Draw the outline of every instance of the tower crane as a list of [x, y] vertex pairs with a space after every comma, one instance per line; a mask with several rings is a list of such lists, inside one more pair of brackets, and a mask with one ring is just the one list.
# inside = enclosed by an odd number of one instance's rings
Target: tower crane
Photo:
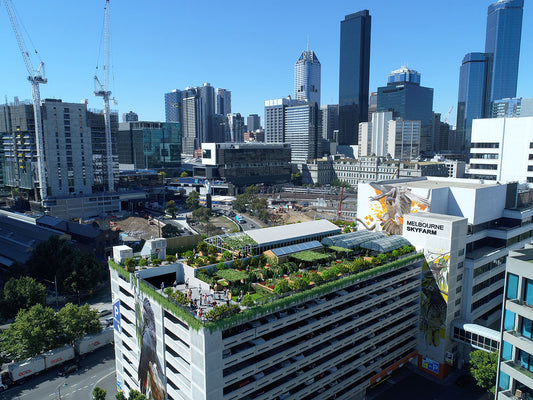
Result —
[[114, 176], [112, 150], [111, 125], [110, 116], [110, 104], [109, 104], [111, 93], [109, 89], [110, 52], [110, 1], [106, 0], [106, 3], [104, 11], [104, 49], [103, 84], [95, 74], [95, 96], [103, 97], [103, 107], [105, 127], [106, 155], [107, 185], [108, 191], [114, 192]]
[[454, 107], [453, 104], [447, 113], [443, 122], [446, 123], [447, 123], [447, 122], [452, 111]]
[[44, 157], [44, 142], [41, 111], [40, 90], [40, 84], [46, 84], [47, 80], [45, 77], [44, 63], [40, 61], [39, 67], [35, 70], [31, 61], [29, 52], [27, 51], [23, 36], [20, 32], [16, 16], [14, 7], [11, 0], [4, 0], [4, 4], [6, 9], [21, 53], [27, 70], [29, 75], [27, 79], [31, 82], [32, 88], [32, 98], [34, 111], [35, 127], [35, 135], [37, 154], [37, 164], [39, 188], [39, 192], [41, 204], [44, 210], [47, 194], [47, 188], [46, 169]]

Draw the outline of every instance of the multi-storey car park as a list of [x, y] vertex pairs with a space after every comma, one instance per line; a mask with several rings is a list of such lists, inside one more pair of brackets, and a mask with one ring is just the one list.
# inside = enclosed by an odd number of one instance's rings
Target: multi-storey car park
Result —
[[[393, 236], [387, 241], [380, 235], [369, 236], [365, 233], [365, 240], [355, 249], [371, 248], [396, 251], [393, 258], [379, 265], [367, 264], [362, 270], [341, 274], [319, 284], [312, 284], [300, 290], [272, 296], [251, 307], [240, 307], [237, 313], [228, 313], [217, 318], [200, 318], [186, 305], [182, 306], [168, 297], [167, 293], [191, 290], [196, 298], [200, 287], [203, 295], [210, 292], [208, 284], [195, 277], [199, 269], [179, 262], [154, 268], [137, 269], [129, 273], [124, 267], [110, 261], [111, 280], [115, 314], [115, 341], [117, 384], [122, 390], [139, 389], [157, 399], [333, 399], [364, 398], [366, 389], [415, 357], [419, 323], [420, 291], [423, 254], [412, 252], [398, 257], [399, 253], [412, 250], [401, 237]], [[212, 297], [218, 303], [228, 303], [220, 294]], [[176, 287], [162, 291], [160, 284], [170, 285], [175, 281]], [[323, 242], [336, 238], [330, 234]], [[356, 236], [365, 232], [355, 232], [347, 235]], [[396, 250], [400, 245], [404, 251]]]

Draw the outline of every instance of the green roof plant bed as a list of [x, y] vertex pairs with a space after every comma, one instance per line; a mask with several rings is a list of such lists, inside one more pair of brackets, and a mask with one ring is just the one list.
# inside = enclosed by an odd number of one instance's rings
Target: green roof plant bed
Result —
[[330, 251], [339, 252], [349, 253], [353, 251], [355, 250], [353, 250], [342, 247], [336, 246], [329, 246], [328, 249], [332, 250]]
[[224, 279], [229, 282], [235, 282], [243, 280], [247, 280], [249, 278], [249, 274], [243, 271], [236, 270], [232, 269], [223, 269], [225, 270], [221, 270], [217, 271], [216, 275]]
[[257, 305], [238, 313], [216, 321], [206, 323], [206, 327], [211, 331], [221, 329], [226, 329], [239, 324], [246, 322], [264, 315], [313, 298], [322, 296], [335, 290], [341, 289], [358, 281], [370, 278], [397, 268], [399, 268], [424, 257], [423, 253], [415, 253], [406, 257], [381, 265], [366, 264], [367, 268], [357, 272], [339, 275], [333, 275], [329, 279], [316, 283], [312, 287], [306, 286], [301, 288], [277, 295], [272, 295], [257, 299]]
[[257, 242], [248, 235], [244, 233], [245, 234], [241, 233], [237, 234], [223, 237], [221, 237], [222, 239], [231, 249], [236, 250], [243, 248], [250, 245], [257, 245]]
[[300, 261], [312, 262], [322, 260], [330, 259], [331, 257], [330, 255], [316, 252], [314, 251], [307, 250], [305, 251], [299, 252], [291, 255], [291, 258], [292, 257]]

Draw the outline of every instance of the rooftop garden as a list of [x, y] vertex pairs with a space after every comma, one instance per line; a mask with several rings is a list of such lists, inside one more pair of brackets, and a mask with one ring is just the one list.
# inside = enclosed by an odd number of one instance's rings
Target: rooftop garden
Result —
[[[140, 281], [141, 290], [147, 292], [157, 301], [183, 320], [194, 329], [204, 327], [210, 330], [225, 329], [287, 306], [313, 298], [347, 286], [354, 282], [403, 266], [423, 256], [411, 246], [404, 246], [387, 253], [379, 253], [363, 249], [352, 250], [340, 248], [327, 248], [325, 253], [306, 251], [294, 254], [290, 257], [288, 262], [277, 264], [263, 256], [248, 259], [245, 264], [241, 259], [235, 259], [231, 268], [221, 261], [214, 267], [198, 270], [196, 277], [212, 286], [217, 291], [227, 290], [233, 301], [228, 305], [217, 305], [203, 315], [202, 320], [197, 318], [187, 305], [187, 299], [182, 293], [169, 291], [166, 297], [146, 282]], [[121, 266], [110, 261], [110, 266], [128, 279], [130, 274]], [[241, 299], [237, 305], [236, 299]]]

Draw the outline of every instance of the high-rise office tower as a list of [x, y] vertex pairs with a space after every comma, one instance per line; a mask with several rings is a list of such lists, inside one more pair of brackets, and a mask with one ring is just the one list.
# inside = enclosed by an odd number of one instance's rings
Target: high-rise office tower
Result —
[[217, 88], [216, 91], [216, 113], [222, 115], [226, 116], [226, 115], [231, 113], [231, 91], [225, 89]]
[[138, 118], [138, 114], [132, 111], [127, 112], [129, 113], [123, 113], [122, 118], [122, 122], [135, 122], [139, 120]]
[[285, 109], [290, 106], [294, 105], [305, 104], [305, 101], [291, 99], [289, 95], [289, 97], [265, 101], [265, 107], [264, 111], [265, 119], [265, 143], [281, 143], [285, 142]]
[[401, 118], [407, 121], [420, 121], [422, 128], [420, 139], [420, 151], [430, 151], [432, 147], [433, 127], [433, 114], [432, 110], [433, 102], [433, 89], [420, 86], [420, 72], [403, 67], [388, 74], [388, 79], [387, 86], [378, 88], [377, 105], [377, 111], [393, 111], [393, 118]]
[[485, 53], [492, 54], [492, 67], [490, 73], [490, 83], [491, 83], [489, 95], [490, 102], [504, 98], [511, 98], [516, 96], [522, 24], [524, 0], [499, 0], [488, 7], [486, 32]]
[[242, 117], [240, 113], [231, 113], [226, 116], [227, 117], [225, 136], [225, 142], [239, 142], [239, 143], [244, 141], [244, 117]]
[[285, 110], [285, 142], [291, 144], [291, 163], [296, 164], [306, 163], [309, 160], [319, 158], [321, 143], [318, 127], [318, 105], [313, 102], [300, 105], [289, 106]]
[[490, 102], [487, 98], [487, 89], [491, 60], [491, 56], [484, 53], [469, 53], [464, 58], [461, 66], [460, 75], [457, 114], [457, 125], [456, 132], [457, 138], [456, 145], [461, 147], [456, 150], [465, 151], [470, 148], [471, 139], [472, 123], [473, 119], [482, 118], [487, 116]]
[[338, 144], [343, 145], [350, 145], [357, 144], [358, 136], [358, 123], [367, 121], [368, 115], [369, 85], [371, 17], [367, 9], [347, 16], [341, 23], [339, 79], [339, 131]]
[[338, 130], [339, 110], [339, 106], [336, 104], [332, 105], [324, 105], [320, 107], [321, 117], [321, 134], [322, 138], [333, 142], [335, 139], [334, 131]]
[[294, 75], [295, 93], [295, 98], [298, 100], [303, 100], [309, 102], [315, 102], [320, 106], [321, 65], [314, 51], [307, 49], [301, 53], [295, 65]]
[[261, 127], [260, 116], [256, 114], [250, 114], [247, 118], [247, 128], [248, 132], [254, 132], [259, 129], [261, 129]]
[[456, 149], [469, 153], [472, 125], [472, 119], [479, 118], [487, 118], [491, 116], [492, 102], [505, 98], [511, 98], [516, 96], [523, 9], [524, 0], [500, 0], [488, 6], [485, 49], [484, 53], [475, 52], [466, 54], [461, 65], [459, 88], [457, 114], [457, 134]]
[[170, 92], [165, 94], [165, 122], [181, 122], [180, 117], [180, 110], [182, 99], [182, 93], [179, 89], [175, 89]]
[[377, 112], [377, 92], [374, 92], [370, 93], [368, 112], [368, 121], [370, 122], [372, 119], [372, 113]]

